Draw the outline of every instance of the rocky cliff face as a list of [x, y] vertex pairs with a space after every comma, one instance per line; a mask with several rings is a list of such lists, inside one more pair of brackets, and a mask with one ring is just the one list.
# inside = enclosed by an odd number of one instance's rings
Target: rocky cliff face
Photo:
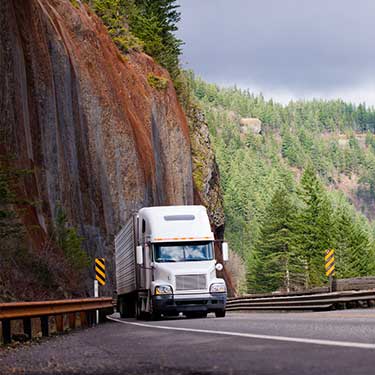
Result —
[[[215, 154], [210, 142], [209, 129], [203, 111], [193, 104], [191, 104], [187, 114], [190, 129], [191, 141], [191, 148], [193, 164], [194, 198], [195, 203], [204, 205], [207, 209], [216, 239], [220, 240], [224, 240], [225, 219], [224, 212], [222, 191], [220, 185], [220, 178], [218, 166], [216, 162]], [[229, 295], [232, 296], [236, 294], [236, 289], [229, 271], [228, 263], [227, 265], [219, 276], [225, 278]], [[215, 247], [216, 259], [222, 262], [221, 247], [220, 243], [216, 243]]]
[[170, 80], [167, 88], [158, 90], [150, 86], [147, 79], [149, 74], [169, 78], [168, 73], [143, 53], [120, 54], [100, 20], [85, 6], [74, 7], [68, 0], [1, 0], [0, 5], [0, 105], [1, 152], [15, 167], [32, 171], [18, 181], [17, 190], [20, 196], [37, 204], [25, 204], [19, 213], [26, 230], [27, 245], [34, 256], [41, 256], [40, 251], [50, 239], [58, 204], [65, 209], [70, 223], [76, 226], [85, 239], [85, 247], [91, 256], [104, 256], [111, 260], [113, 236], [133, 210], [148, 205], [190, 204], [194, 202], [189, 129]]
[[219, 172], [215, 157], [215, 153], [211, 146], [208, 127], [203, 113], [198, 107], [191, 105], [187, 115], [190, 129], [191, 139], [191, 146], [193, 166], [193, 178], [195, 186], [195, 201], [207, 207], [211, 222], [220, 239], [223, 237], [225, 220], [224, 215], [222, 192], [220, 186], [220, 179]]

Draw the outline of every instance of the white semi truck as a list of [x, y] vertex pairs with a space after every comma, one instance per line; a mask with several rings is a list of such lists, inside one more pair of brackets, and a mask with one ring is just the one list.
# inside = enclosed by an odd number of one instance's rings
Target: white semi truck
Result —
[[[172, 316], [182, 313], [189, 317], [205, 317], [210, 312], [214, 312], [217, 317], [224, 317], [227, 297], [226, 285], [224, 280], [216, 277], [216, 270], [222, 270], [223, 266], [215, 260], [214, 249], [214, 240], [205, 206], [171, 206], [142, 208], [132, 216], [115, 238], [115, 254], [118, 310], [122, 317], [135, 317], [139, 319], [157, 319], [162, 316]], [[228, 243], [222, 242], [222, 256], [224, 262], [228, 260]]]

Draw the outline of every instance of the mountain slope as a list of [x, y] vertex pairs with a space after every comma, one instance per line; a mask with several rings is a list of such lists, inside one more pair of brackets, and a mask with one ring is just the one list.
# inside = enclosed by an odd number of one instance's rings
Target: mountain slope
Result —
[[336, 269], [338, 277], [364, 276], [375, 273], [374, 232], [373, 225], [375, 193], [375, 110], [364, 105], [355, 105], [337, 101], [292, 102], [284, 106], [251, 93], [234, 88], [221, 88], [190, 75], [190, 84], [197, 100], [205, 113], [220, 169], [226, 219], [226, 235], [233, 249], [241, 255], [248, 268], [247, 286], [250, 291], [272, 291], [278, 289], [299, 289], [308, 286], [320, 285], [326, 281], [324, 274], [324, 251], [331, 247], [336, 248]]

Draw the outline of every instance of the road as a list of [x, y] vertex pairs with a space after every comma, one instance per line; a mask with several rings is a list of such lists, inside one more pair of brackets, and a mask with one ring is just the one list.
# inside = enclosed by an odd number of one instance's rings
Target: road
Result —
[[153, 322], [138, 322], [134, 320], [121, 320], [117, 316], [115, 321], [93, 328], [45, 340], [41, 343], [13, 350], [0, 351], [0, 374], [7, 374], [108, 374], [182, 374], [201, 375], [216, 374], [259, 374], [263, 375], [276, 374], [339, 374], [372, 375], [375, 371], [375, 309], [325, 312], [275, 313], [230, 313], [226, 318], [188, 319], [183, 318]]

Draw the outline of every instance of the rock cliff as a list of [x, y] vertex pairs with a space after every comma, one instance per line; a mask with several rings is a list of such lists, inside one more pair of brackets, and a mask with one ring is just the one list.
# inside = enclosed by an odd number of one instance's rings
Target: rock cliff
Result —
[[[220, 240], [224, 239], [225, 219], [224, 212], [222, 191], [220, 185], [220, 176], [218, 166], [216, 162], [215, 154], [210, 142], [209, 129], [203, 112], [197, 105], [191, 104], [187, 113], [188, 121], [190, 129], [192, 159], [193, 163], [194, 199], [195, 203], [204, 205], [207, 209], [216, 239]], [[231, 276], [228, 270], [228, 266], [218, 275], [226, 280], [229, 295], [235, 295], [236, 289]], [[222, 262], [220, 243], [216, 243], [215, 250], [217, 259]]]
[[[113, 236], [133, 210], [148, 205], [190, 204], [194, 202], [190, 140], [188, 126], [168, 73], [143, 53], [120, 54], [102, 23], [87, 7], [77, 2], [75, 7], [67, 0], [1, 0], [0, 5], [0, 103], [1, 155], [17, 168], [31, 171], [19, 179], [16, 191], [26, 203], [18, 213], [26, 232], [26, 245], [32, 256], [41, 257], [40, 250], [50, 241], [58, 204], [63, 207], [71, 224], [77, 227], [79, 232], [85, 239], [85, 247], [90, 256], [104, 256], [111, 260]], [[147, 79], [150, 74], [168, 79], [168, 87], [161, 89], [151, 87]], [[83, 294], [87, 289], [87, 285], [81, 288]], [[20, 298], [30, 297], [21, 294]]]

